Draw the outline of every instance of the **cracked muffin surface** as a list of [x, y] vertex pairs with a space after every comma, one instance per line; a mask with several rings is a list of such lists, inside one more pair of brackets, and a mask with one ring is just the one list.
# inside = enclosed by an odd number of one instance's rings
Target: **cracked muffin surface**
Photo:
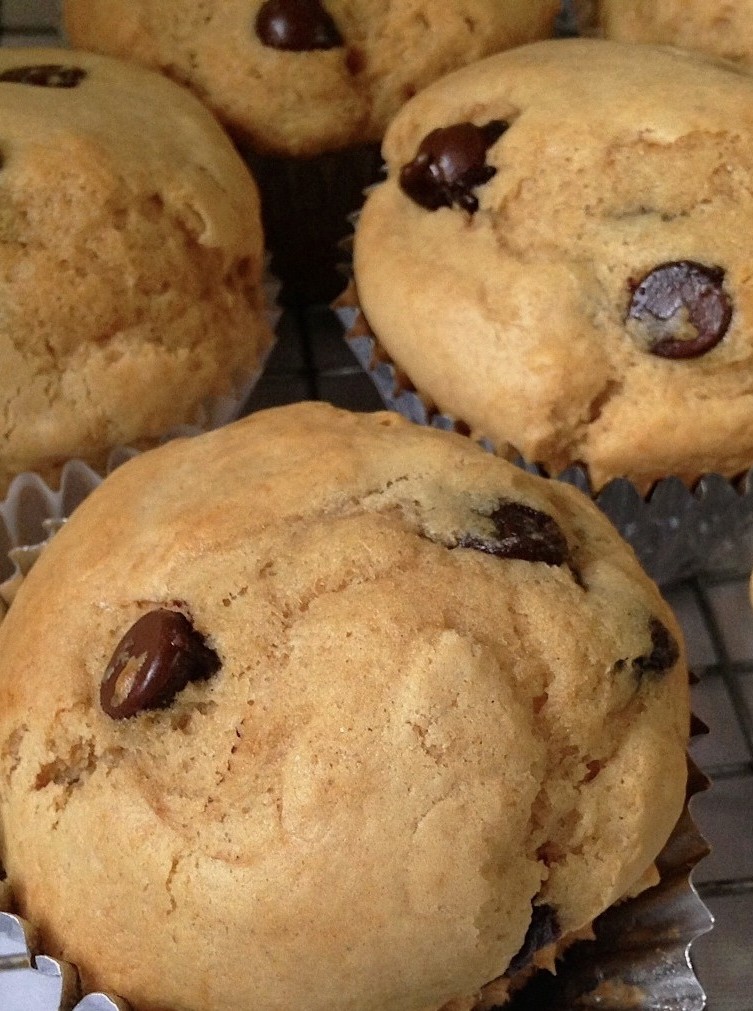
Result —
[[41, 931], [45, 950], [78, 964], [86, 986], [119, 992], [141, 1011], [311, 1007], [317, 1011], [429, 1011], [461, 998], [469, 1008], [482, 987], [505, 972], [526, 969], [538, 948], [578, 931], [645, 877], [684, 806], [688, 681], [680, 635], [671, 612], [612, 527], [578, 491], [528, 475], [455, 435], [410, 425], [394, 414], [354, 415], [327, 406], [304, 404], [267, 411], [210, 434], [169, 444], [123, 465], [85, 501], [42, 553], [0, 628], [0, 855], [20, 909]]
[[231, 130], [262, 151], [288, 155], [308, 155], [380, 139], [389, 120], [409, 97], [443, 74], [494, 52], [553, 34], [559, 0], [273, 0], [66, 0], [65, 25], [74, 45], [137, 60], [168, 74], [197, 93]]
[[234, 383], [254, 372], [271, 340], [262, 295], [263, 241], [256, 188], [248, 172], [211, 116], [193, 97], [158, 75], [102, 57], [62, 50], [2, 50], [0, 56], [0, 338], [2, 417], [0, 424], [0, 488], [23, 470], [35, 470], [54, 482], [64, 461], [76, 455], [101, 468], [111, 447], [127, 443], [144, 447], [174, 426], [193, 422], [206, 398], [233, 393]]
[[543, 42], [489, 58], [439, 81], [411, 101], [392, 123], [383, 144], [390, 176], [369, 195], [356, 230], [354, 266], [360, 304], [380, 343], [422, 394], [506, 451], [511, 448], [557, 473], [575, 461], [586, 463], [595, 486], [625, 475], [642, 488], [671, 473], [690, 481], [706, 471], [732, 476], [753, 464], [753, 291], [747, 253], [748, 222], [753, 216], [753, 78], [694, 54], [594, 40]]

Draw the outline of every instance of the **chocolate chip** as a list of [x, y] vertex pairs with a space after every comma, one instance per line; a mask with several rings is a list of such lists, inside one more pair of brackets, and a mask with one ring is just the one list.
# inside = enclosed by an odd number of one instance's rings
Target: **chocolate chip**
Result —
[[267, 0], [260, 8], [255, 21], [255, 31], [257, 36], [265, 46], [281, 50], [298, 51], [326, 50], [342, 46], [344, 42], [331, 15], [323, 7], [319, 0]]
[[71, 89], [78, 86], [87, 76], [87, 71], [79, 67], [52, 64], [44, 65], [14, 67], [0, 73], [0, 82], [17, 83], [42, 87]]
[[651, 618], [649, 625], [652, 648], [650, 652], [634, 659], [632, 663], [633, 670], [639, 679], [646, 677], [658, 679], [673, 667], [679, 658], [680, 653], [678, 644], [672, 635], [659, 619]]
[[732, 303], [723, 286], [724, 270], [690, 261], [678, 261], [659, 265], [637, 283], [630, 283], [632, 295], [628, 316], [642, 325], [648, 350], [654, 355], [671, 359], [684, 359], [702, 356], [718, 344], [726, 333], [732, 318]]
[[180, 612], [164, 609], [159, 609], [147, 613], [137, 620], [119, 642], [105, 672], [100, 688], [100, 702], [105, 713], [114, 719], [130, 718], [143, 711], [167, 706], [189, 682], [208, 679], [221, 664], [216, 653], [206, 645], [203, 636], [194, 629], [188, 619]]
[[522, 970], [530, 961], [536, 952], [556, 941], [561, 935], [561, 929], [555, 909], [548, 904], [532, 905], [532, 917], [522, 947], [510, 962], [506, 975], [512, 975]]
[[486, 164], [486, 152], [509, 127], [509, 123], [502, 120], [494, 120], [481, 127], [465, 122], [432, 131], [423, 140], [413, 161], [402, 167], [400, 174], [400, 186], [413, 201], [431, 211], [455, 204], [473, 214], [478, 208], [478, 199], [472, 189], [489, 181], [496, 174], [496, 168]]
[[494, 534], [482, 536], [471, 534], [461, 536], [458, 540], [457, 547], [479, 550], [499, 558], [524, 560], [530, 562], [541, 562], [556, 566], [562, 565], [568, 558], [568, 546], [566, 538], [553, 518], [545, 513], [518, 502], [502, 502], [488, 515], [494, 526]]

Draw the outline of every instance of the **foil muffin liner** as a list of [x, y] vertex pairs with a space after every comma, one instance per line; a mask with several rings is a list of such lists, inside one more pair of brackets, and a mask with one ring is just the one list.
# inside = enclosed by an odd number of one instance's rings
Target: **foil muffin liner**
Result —
[[[690, 873], [709, 848], [696, 828], [687, 806], [656, 862], [660, 877], [659, 884], [608, 909], [593, 922], [595, 940], [576, 942], [557, 963], [557, 973], [539, 972], [505, 1004], [505, 1011], [571, 1011], [599, 1008], [615, 1011], [703, 1011], [706, 997], [691, 967], [689, 952], [694, 939], [712, 928], [712, 917], [693, 887]], [[13, 898], [0, 868], [0, 1010], [5, 1011], [130, 1011], [128, 1004], [116, 995], [100, 993], [83, 995], [75, 968], [42, 953], [34, 928], [14, 912]], [[7, 607], [46, 541], [103, 478], [82, 461], [67, 463], [59, 489], [53, 492], [36, 474], [17, 477], [0, 509], [0, 550], [10, 552], [0, 573], [0, 598]], [[708, 781], [689, 760], [688, 799], [708, 785]], [[123, 449], [111, 455], [108, 472], [137, 453]], [[490, 1003], [482, 999], [476, 1011], [489, 1011]]]
[[[574, 465], [556, 476], [557, 480], [573, 484], [593, 499], [631, 546], [648, 574], [660, 585], [668, 585], [699, 573], [750, 571], [753, 566], [753, 468], [733, 481], [714, 474], [704, 475], [689, 488], [679, 478], [669, 477], [656, 482], [644, 495], [627, 479], [614, 479], [595, 495], [586, 466]], [[358, 305], [353, 284], [333, 306], [345, 331], [345, 338], [354, 355], [374, 384], [385, 406], [417, 424], [451, 430], [474, 438], [474, 433], [460, 420], [439, 411], [428, 397], [418, 391], [380, 345]], [[496, 447], [496, 451], [532, 473], [548, 476], [542, 468], [526, 462], [507, 447]], [[490, 451], [495, 450], [489, 441], [479, 438], [479, 442]]]

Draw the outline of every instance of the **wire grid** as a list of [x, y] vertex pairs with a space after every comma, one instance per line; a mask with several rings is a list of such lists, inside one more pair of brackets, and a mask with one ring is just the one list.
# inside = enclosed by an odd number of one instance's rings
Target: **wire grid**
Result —
[[[694, 710], [711, 728], [710, 736], [697, 739], [692, 748], [696, 761], [713, 780], [712, 790], [694, 800], [694, 815], [713, 850], [694, 875], [699, 892], [717, 919], [715, 929], [695, 942], [692, 952], [693, 963], [708, 996], [708, 1011], [753, 1011], [753, 618], [748, 593], [748, 571], [733, 571], [675, 584], [663, 589], [684, 627], [692, 668], [700, 680], [694, 689]], [[322, 399], [353, 410], [374, 410], [382, 407], [377, 393], [343, 341], [339, 323], [325, 306], [286, 310], [278, 328], [279, 340], [263, 377], [245, 408], [250, 411], [303, 399]], [[50, 45], [59, 42], [59, 0], [0, 0], [0, 45]], [[33, 1004], [18, 1011], [37, 1011]]]

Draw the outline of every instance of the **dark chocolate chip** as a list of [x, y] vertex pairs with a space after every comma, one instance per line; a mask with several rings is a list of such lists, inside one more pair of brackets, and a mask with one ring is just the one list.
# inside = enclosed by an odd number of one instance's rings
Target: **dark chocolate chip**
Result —
[[640, 322], [645, 330], [647, 347], [652, 354], [669, 359], [687, 359], [702, 356], [716, 346], [726, 333], [732, 319], [732, 302], [723, 285], [725, 270], [690, 261], [678, 261], [659, 265], [637, 283], [630, 283], [632, 296], [628, 313], [629, 318]]
[[400, 186], [413, 201], [431, 211], [455, 204], [473, 214], [478, 208], [478, 199], [473, 189], [487, 182], [496, 174], [496, 168], [486, 164], [486, 154], [489, 147], [496, 142], [509, 127], [509, 123], [502, 120], [494, 120], [481, 127], [465, 122], [432, 131], [422, 140], [414, 160], [402, 167], [400, 174]]
[[646, 677], [658, 679], [675, 665], [680, 655], [679, 647], [674, 637], [658, 618], [651, 618], [649, 625], [652, 648], [650, 652], [637, 658], [632, 661], [633, 670], [640, 680]]
[[87, 71], [79, 67], [52, 64], [44, 65], [14, 67], [0, 73], [0, 82], [17, 83], [41, 87], [70, 89], [78, 86], [87, 77]]
[[501, 502], [489, 516], [495, 528], [493, 534], [479, 536], [474, 534], [463, 535], [458, 540], [457, 546], [482, 551], [499, 558], [524, 560], [530, 562], [541, 562], [555, 566], [562, 565], [568, 558], [568, 543], [561, 529], [551, 516], [521, 503], [513, 502]]
[[159, 609], [147, 613], [137, 620], [119, 642], [105, 672], [100, 688], [100, 702], [105, 713], [114, 719], [130, 718], [143, 711], [167, 706], [189, 682], [208, 679], [219, 668], [220, 662], [216, 653], [206, 645], [203, 636], [194, 629], [183, 613], [166, 609]]
[[525, 968], [531, 960], [536, 952], [558, 940], [562, 932], [555, 909], [548, 904], [532, 905], [532, 917], [522, 947], [510, 962], [506, 975], [511, 976]]
[[281, 50], [302, 52], [302, 51], [325, 50], [343, 46], [344, 41], [332, 17], [322, 6], [320, 0], [267, 0], [258, 11], [255, 23], [256, 35], [265, 46]]

